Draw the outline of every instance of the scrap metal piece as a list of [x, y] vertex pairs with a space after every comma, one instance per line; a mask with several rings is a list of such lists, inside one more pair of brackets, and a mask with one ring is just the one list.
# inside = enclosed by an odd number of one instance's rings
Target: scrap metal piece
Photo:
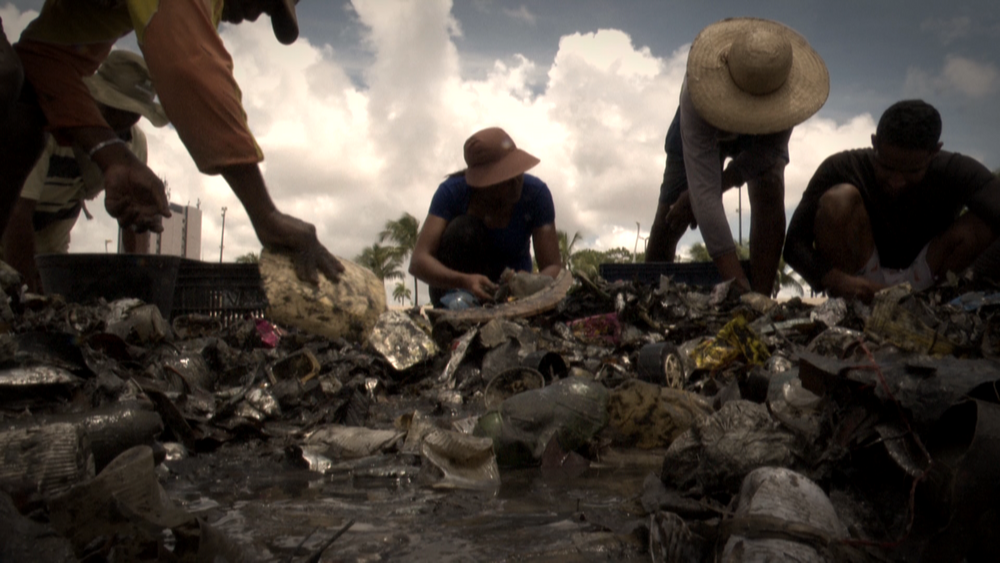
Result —
[[427, 309], [427, 315], [436, 321], [442, 320], [463, 321], [474, 323], [486, 322], [490, 320], [504, 318], [508, 319], [530, 317], [553, 309], [563, 298], [573, 284], [574, 278], [567, 270], [562, 270], [548, 288], [523, 299], [491, 308], [482, 307], [453, 311], [445, 309]]
[[451, 390], [455, 388], [456, 382], [455, 375], [466, 354], [471, 343], [479, 331], [474, 327], [469, 330], [453, 344], [452, 354], [445, 368], [435, 382], [435, 386], [444, 390]]
[[315, 451], [333, 459], [366, 457], [389, 448], [405, 437], [405, 432], [398, 430], [379, 430], [360, 427], [353, 427], [338, 425], [325, 425], [309, 433], [305, 439], [305, 444]]
[[25, 389], [35, 387], [58, 386], [76, 386], [82, 384], [83, 380], [62, 368], [44, 365], [35, 365], [37, 366], [21, 367], [0, 371], [0, 389]]
[[80, 413], [49, 415], [36, 417], [28, 423], [17, 423], [16, 427], [39, 426], [64, 423], [72, 424], [81, 428], [87, 435], [97, 472], [101, 470], [122, 452], [139, 445], [151, 445], [163, 430], [163, 421], [148, 402], [127, 401], [107, 405]]
[[828, 327], [833, 327], [839, 324], [846, 317], [847, 311], [847, 306], [846, 301], [842, 298], [830, 298], [820, 305], [816, 307], [811, 311], [809, 316], [810, 320], [820, 322], [824, 324]]
[[436, 344], [424, 330], [418, 325], [404, 312], [395, 310], [383, 313], [375, 324], [368, 338], [368, 343], [389, 362], [392, 367], [398, 371], [404, 371], [427, 360], [436, 356], [439, 350]]
[[314, 377], [319, 373], [321, 366], [319, 362], [313, 353], [309, 348], [303, 348], [293, 353], [288, 355], [277, 361], [266, 370], [272, 380], [272, 384], [282, 380], [296, 379], [303, 384]]
[[901, 305], [901, 301], [910, 294], [908, 283], [884, 289], [876, 293], [871, 314], [865, 324], [865, 332], [892, 343], [905, 351], [928, 353], [936, 355], [950, 355], [955, 351], [956, 345], [939, 332], [925, 323], [914, 313]]
[[281, 416], [281, 408], [274, 396], [266, 390], [259, 387], [253, 389], [247, 393], [246, 398], [247, 402], [257, 410], [271, 418], [277, 418]]

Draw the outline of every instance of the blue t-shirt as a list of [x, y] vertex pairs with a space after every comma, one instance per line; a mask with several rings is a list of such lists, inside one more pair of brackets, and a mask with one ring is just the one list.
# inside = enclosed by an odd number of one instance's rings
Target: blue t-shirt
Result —
[[[555, 217], [554, 205], [550, 191], [543, 181], [525, 173], [521, 197], [516, 204], [509, 223], [505, 228], [489, 229], [490, 240], [504, 265], [516, 271], [532, 271], [532, 261], [530, 253], [531, 234], [536, 228], [554, 223]], [[432, 199], [429, 213], [450, 222], [455, 217], [466, 214], [468, 210], [471, 190], [476, 189], [468, 186], [464, 176], [456, 176], [448, 179], [439, 186]]]

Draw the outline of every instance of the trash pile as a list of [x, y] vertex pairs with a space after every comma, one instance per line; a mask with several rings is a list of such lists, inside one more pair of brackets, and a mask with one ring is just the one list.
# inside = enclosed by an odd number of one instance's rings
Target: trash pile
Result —
[[0, 270], [0, 311], [0, 561], [261, 561], [502, 559], [704, 561], [973, 561], [997, 559], [1000, 481], [992, 477], [1000, 460], [1000, 295], [992, 285], [965, 278], [917, 295], [904, 285], [883, 290], [870, 305], [830, 298], [818, 305], [737, 294], [727, 283], [705, 290], [662, 279], [657, 287], [579, 277], [553, 308], [520, 307], [515, 315], [483, 308], [476, 317], [394, 310], [383, 313], [371, 329], [355, 340], [319, 336], [257, 317], [224, 323], [217, 317], [190, 315], [164, 320], [156, 306], [132, 299], [84, 304], [22, 293], [15, 273]]

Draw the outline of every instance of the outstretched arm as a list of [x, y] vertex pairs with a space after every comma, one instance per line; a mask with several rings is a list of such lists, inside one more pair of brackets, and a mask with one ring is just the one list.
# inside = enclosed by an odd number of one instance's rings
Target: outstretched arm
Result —
[[222, 170], [222, 175], [240, 200], [246, 210], [259, 239], [265, 248], [292, 254], [297, 275], [301, 279], [314, 284], [318, 283], [317, 271], [323, 274], [331, 281], [337, 281], [344, 269], [338, 260], [318, 241], [315, 226], [278, 211], [269, 195], [258, 165], [254, 163], [228, 166]]

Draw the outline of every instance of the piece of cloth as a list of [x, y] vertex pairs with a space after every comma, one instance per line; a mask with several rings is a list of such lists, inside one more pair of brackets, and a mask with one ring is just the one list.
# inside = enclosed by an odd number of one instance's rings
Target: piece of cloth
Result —
[[816, 171], [791, 219], [786, 238], [784, 258], [814, 289], [823, 290], [821, 280], [833, 267], [815, 248], [815, 220], [820, 198], [828, 190], [840, 184], [850, 184], [858, 189], [869, 217], [874, 241], [882, 268], [907, 269], [928, 243], [951, 226], [965, 207], [989, 224], [995, 233], [1000, 233], [1000, 180], [982, 164], [971, 157], [941, 150], [931, 161], [923, 180], [896, 199], [891, 198], [876, 180], [873, 149], [856, 149], [835, 154], [827, 158]]
[[216, 174], [229, 165], [259, 163], [263, 156], [248, 126], [239, 88], [233, 76], [233, 62], [217, 32], [224, 0], [122, 0], [107, 8], [91, 0], [46, 0], [39, 15], [25, 30], [15, 47], [24, 68], [26, 80], [32, 84], [51, 130], [64, 145], [69, 141], [60, 130], [78, 127], [108, 127], [81, 79], [95, 72], [118, 39], [133, 31], [144, 56], [160, 102], [199, 169], [206, 174]]
[[[50, 136], [44, 151], [24, 184], [20, 197], [36, 201], [33, 223], [36, 233], [54, 223], [71, 219], [74, 223], [85, 200], [91, 200], [104, 190], [103, 174], [97, 165], [82, 151], [76, 148], [59, 146], [55, 139]], [[147, 162], [147, 143], [145, 135], [137, 125], [130, 129], [126, 145], [143, 164]]]
[[934, 285], [935, 280], [927, 260], [928, 242], [911, 265], [906, 268], [900, 269], [882, 267], [877, 248], [873, 250], [872, 255], [862, 269], [854, 274], [858, 276], [874, 282], [889, 286], [897, 285], [903, 283], [909, 283], [914, 291], [921, 291]]
[[[722, 200], [722, 180], [723, 164], [727, 158], [733, 158], [729, 165], [743, 183], [751, 182], [779, 163], [787, 165], [789, 161], [788, 143], [792, 129], [768, 135], [738, 135], [717, 129], [699, 116], [690, 98], [685, 80], [681, 92], [679, 105], [674, 121], [668, 130], [665, 146], [668, 157], [659, 203], [673, 203], [684, 189], [689, 189], [692, 209], [707, 249], [712, 258], [735, 251], [735, 245]], [[668, 169], [681, 165], [682, 169], [676, 172]]]
[[[530, 249], [531, 237], [534, 230], [543, 226], [555, 223], [555, 213], [552, 195], [546, 184], [534, 176], [525, 173], [521, 197], [515, 205], [509, 224], [505, 228], [495, 229], [488, 229], [488, 238], [496, 254], [489, 258], [490, 263], [500, 266], [497, 275], [506, 267], [516, 271], [533, 271]], [[475, 189], [469, 186], [461, 175], [449, 178], [439, 186], [432, 199], [429, 213], [450, 222], [454, 218], [467, 213], [469, 205], [471, 191]]]

